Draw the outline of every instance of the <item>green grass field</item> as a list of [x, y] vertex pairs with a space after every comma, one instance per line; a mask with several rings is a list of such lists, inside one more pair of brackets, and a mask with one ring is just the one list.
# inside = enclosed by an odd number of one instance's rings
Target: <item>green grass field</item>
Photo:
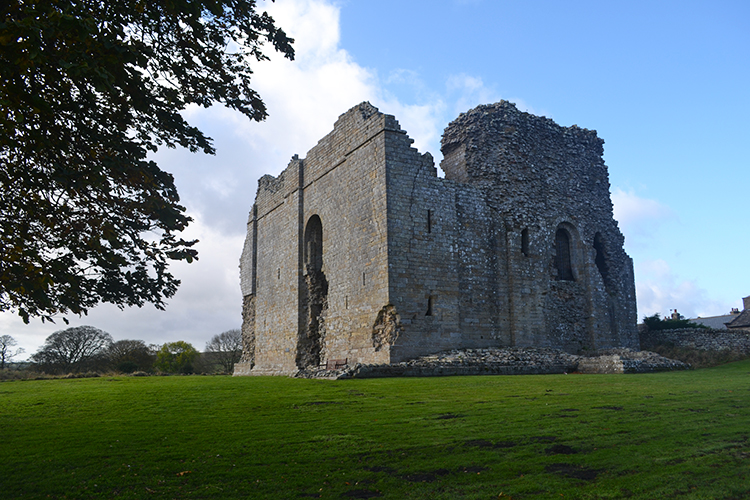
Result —
[[326, 381], [282, 378], [180, 377], [122, 377], [0, 382], [0, 498], [134, 498], [159, 499], [208, 498], [428, 498], [432, 499], [617, 498], [750, 498], [750, 360], [714, 368], [683, 372], [638, 375], [584, 375], [463, 377]]

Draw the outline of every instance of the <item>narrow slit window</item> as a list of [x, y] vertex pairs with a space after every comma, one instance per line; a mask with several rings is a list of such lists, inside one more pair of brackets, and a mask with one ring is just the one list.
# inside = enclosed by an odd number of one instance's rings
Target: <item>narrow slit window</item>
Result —
[[280, 279], [280, 268], [277, 268], [277, 279]]
[[428, 209], [427, 212], [427, 233], [431, 233], [432, 223], [432, 211]]
[[433, 296], [428, 296], [428, 302], [427, 307], [426, 316], [433, 316], [433, 306], [434, 301]]
[[521, 233], [521, 249], [524, 256], [529, 256], [529, 232], [528, 228], [524, 228]]
[[365, 286], [366, 286], [366, 274], [364, 271], [362, 274], [362, 285]]
[[557, 279], [563, 281], [575, 281], [572, 268], [571, 259], [571, 250], [570, 237], [568, 233], [565, 229], [559, 228], [556, 233], [555, 246], [556, 253], [555, 258], [557, 270]]

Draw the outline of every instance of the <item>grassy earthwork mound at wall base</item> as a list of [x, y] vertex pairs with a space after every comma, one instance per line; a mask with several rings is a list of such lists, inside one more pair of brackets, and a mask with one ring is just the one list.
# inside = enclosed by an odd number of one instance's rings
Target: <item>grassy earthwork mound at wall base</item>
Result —
[[324, 498], [483, 498], [747, 498], [750, 494], [750, 360], [710, 369], [631, 375], [488, 376], [328, 381], [267, 377], [106, 377], [91, 379], [0, 382], [0, 428], [4, 429], [0, 453], [0, 498], [123, 498], [127, 499]]

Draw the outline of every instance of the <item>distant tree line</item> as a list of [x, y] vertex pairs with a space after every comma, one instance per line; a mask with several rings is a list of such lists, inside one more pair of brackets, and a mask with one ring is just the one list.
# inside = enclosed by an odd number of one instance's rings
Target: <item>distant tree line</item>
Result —
[[[123, 373], [145, 372], [150, 373], [232, 373], [235, 364], [241, 356], [241, 333], [237, 328], [213, 336], [206, 346], [206, 352], [201, 353], [186, 341], [169, 342], [162, 345], [153, 344], [147, 345], [143, 340], [124, 340], [114, 341], [110, 334], [92, 326], [80, 326], [57, 331], [50, 335], [40, 349], [30, 357], [31, 369], [53, 375], [93, 372], [104, 373], [112, 372]], [[5, 335], [0, 338], [0, 369], [4, 369], [9, 361], [23, 350], [11, 350], [17, 343], [11, 336]]]

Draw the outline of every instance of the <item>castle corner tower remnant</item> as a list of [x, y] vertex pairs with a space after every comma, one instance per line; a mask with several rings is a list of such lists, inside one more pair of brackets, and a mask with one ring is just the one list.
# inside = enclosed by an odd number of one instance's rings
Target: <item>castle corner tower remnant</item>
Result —
[[234, 374], [288, 374], [335, 359], [356, 363], [393, 363], [449, 349], [518, 346], [554, 347], [573, 353], [611, 347], [639, 348], [632, 262], [623, 249], [624, 239], [613, 217], [607, 169], [603, 161], [603, 141], [591, 130], [556, 125], [552, 120], [519, 111], [513, 104], [503, 101], [464, 112], [446, 128], [442, 142], [444, 179], [438, 177], [431, 154], [420, 154], [393, 116], [384, 114], [368, 103], [361, 103], [339, 117], [332, 131], [301, 159], [295, 156], [279, 177], [262, 176], [248, 223], [246, 240], [240, 263], [243, 300], [243, 357]]

